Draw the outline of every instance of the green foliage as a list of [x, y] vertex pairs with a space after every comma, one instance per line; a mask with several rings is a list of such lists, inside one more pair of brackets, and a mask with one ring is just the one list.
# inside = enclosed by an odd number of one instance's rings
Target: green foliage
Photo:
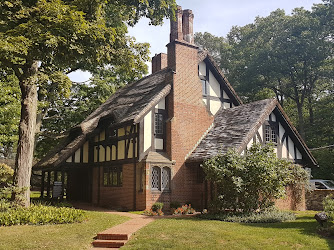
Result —
[[0, 163], [0, 185], [2, 184], [6, 184], [12, 181], [13, 176], [14, 172], [14, 170], [10, 167], [7, 165], [3, 163]]
[[82, 222], [85, 218], [85, 212], [81, 210], [71, 208], [63, 207], [57, 207], [38, 205], [33, 205], [28, 208], [22, 208], [10, 209], [5, 212], [0, 212], [0, 225], [5, 226], [30, 224], [31, 225], [57, 224], [61, 224], [78, 222]]
[[223, 155], [218, 155], [206, 161], [202, 166], [206, 174], [208, 180], [213, 182], [216, 188], [216, 194], [213, 206], [213, 210], [223, 211], [226, 210], [249, 212], [259, 209], [261, 210], [270, 207], [275, 199], [282, 198], [285, 194], [285, 186], [291, 184], [299, 188], [306, 184], [308, 180], [306, 171], [299, 166], [291, 164], [290, 162], [277, 158], [272, 145], [261, 146], [260, 144], [253, 144], [251, 148], [246, 151], [244, 155], [240, 155], [235, 151], [231, 150]]
[[281, 211], [274, 208], [270, 208], [260, 212], [256, 212], [245, 214], [226, 213], [210, 214], [206, 214], [200, 215], [200, 218], [212, 220], [217, 220], [229, 222], [246, 223], [274, 223], [288, 221], [292, 221], [296, 219], [296, 217], [294, 213], [287, 211]]
[[164, 204], [161, 202], [157, 202], [153, 204], [151, 208], [152, 210], [156, 212], [156, 211], [164, 209], [163, 208]]
[[[310, 12], [302, 8], [296, 8], [289, 16], [282, 10], [278, 9], [266, 17], [257, 17], [253, 23], [240, 27], [233, 27], [226, 37], [216, 37], [208, 33], [195, 33], [195, 40], [198, 45], [210, 51], [217, 60], [233, 86], [244, 101], [248, 102], [276, 96], [303, 138], [311, 148], [323, 147], [334, 144], [333, 110], [334, 96], [334, 65], [333, 61], [334, 47], [333, 39], [334, 31], [334, 9], [332, 0], [325, 0], [320, 4], [315, 4]], [[324, 149], [314, 154], [319, 163], [320, 169], [314, 169], [313, 177], [326, 178], [333, 175], [332, 151]]]
[[323, 203], [323, 206], [324, 210], [326, 213], [329, 219], [329, 222], [334, 223], [334, 200], [332, 195], [329, 195], [325, 197], [322, 203]]
[[5, 158], [11, 158], [14, 156], [12, 154], [17, 142], [18, 138], [18, 128], [20, 113], [20, 99], [21, 95], [19, 86], [16, 77], [12, 73], [6, 74], [0, 70], [0, 90], [1, 88], [0, 97], [0, 154]]

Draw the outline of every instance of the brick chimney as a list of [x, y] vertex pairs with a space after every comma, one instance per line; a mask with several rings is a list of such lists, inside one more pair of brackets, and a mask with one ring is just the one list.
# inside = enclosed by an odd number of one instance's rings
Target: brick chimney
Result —
[[171, 27], [170, 42], [167, 46], [167, 50], [168, 68], [172, 69], [174, 73], [171, 80], [172, 84], [172, 91], [167, 100], [168, 106], [168, 114], [170, 122], [167, 123], [167, 145], [166, 150], [171, 159], [176, 160], [176, 167], [182, 165], [186, 156], [193, 148], [201, 137], [213, 122], [213, 118], [208, 112], [202, 98], [202, 88], [198, 73], [198, 46], [194, 45], [193, 28], [193, 20], [194, 16], [191, 10], [186, 10], [182, 11], [182, 7], [178, 6], [176, 14], [176, 20], [171, 20]]
[[183, 11], [182, 20], [182, 24], [183, 40], [188, 41], [186, 42], [190, 43], [194, 44], [193, 25], [193, 20], [194, 16], [192, 12], [192, 10], [187, 9]]
[[177, 10], [175, 12], [175, 20], [172, 20], [171, 18], [170, 27], [170, 41], [178, 40], [182, 40], [183, 39], [182, 26], [182, 20], [183, 15], [181, 6], [177, 6]]
[[158, 71], [167, 67], [167, 54], [163, 53], [159, 53], [161, 54], [156, 54], [152, 59], [152, 74]]

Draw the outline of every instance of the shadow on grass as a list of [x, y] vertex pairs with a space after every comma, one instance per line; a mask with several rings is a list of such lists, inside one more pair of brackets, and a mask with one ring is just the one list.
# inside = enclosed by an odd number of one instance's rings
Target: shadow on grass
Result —
[[[329, 248], [334, 250], [334, 239], [325, 237], [317, 233], [317, 228], [320, 226], [312, 216], [298, 216], [295, 221], [291, 221], [272, 223], [248, 223], [226, 222], [223, 223], [236, 223], [248, 227], [279, 229], [296, 229], [302, 234], [309, 236], [316, 236], [325, 240], [326, 240], [327, 244]], [[183, 216], [182, 217], [174, 216], [176, 217], [171, 217], [165, 218], [171, 220], [180, 220], [203, 221], [220, 221], [218, 220], [210, 220], [196, 216], [191, 216], [187, 217]]]

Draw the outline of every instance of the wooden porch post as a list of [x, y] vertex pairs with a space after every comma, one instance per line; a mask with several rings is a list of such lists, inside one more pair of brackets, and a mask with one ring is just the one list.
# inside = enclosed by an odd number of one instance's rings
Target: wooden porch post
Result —
[[61, 177], [62, 187], [60, 200], [63, 201], [64, 194], [64, 190], [65, 182], [64, 184], [65, 180], [65, 172], [62, 168], [61, 175]]
[[48, 171], [47, 184], [47, 196], [48, 200], [50, 197], [50, 189], [51, 175], [51, 171]]
[[45, 171], [42, 171], [41, 182], [41, 193], [40, 198], [42, 198], [43, 200], [44, 196], [44, 186], [45, 182], [44, 184], [45, 178]]
[[58, 171], [54, 171], [54, 182], [58, 181]]

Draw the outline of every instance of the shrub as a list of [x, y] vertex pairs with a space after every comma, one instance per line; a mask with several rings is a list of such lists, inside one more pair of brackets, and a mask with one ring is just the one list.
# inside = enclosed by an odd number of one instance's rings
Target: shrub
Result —
[[323, 203], [323, 207], [325, 212], [327, 215], [329, 220], [328, 221], [333, 223], [334, 221], [334, 200], [332, 195], [329, 195], [325, 197], [322, 203]]
[[162, 209], [164, 205], [162, 202], [157, 202], [153, 204], [151, 208], [153, 210], [151, 211], [157, 212], [158, 210], [162, 210]]
[[39, 205], [33, 205], [28, 208], [19, 207], [10, 209], [5, 212], [0, 212], [0, 225], [4, 226], [19, 225], [29, 224], [32, 225], [55, 224], [62, 224], [78, 222], [82, 222], [85, 218], [85, 212], [81, 210], [71, 208], [63, 207], [58, 207]]
[[259, 212], [255, 212], [243, 214], [241, 213], [238, 214], [234, 213], [228, 213], [208, 214], [204, 214], [200, 215], [200, 218], [212, 220], [217, 220], [229, 222], [246, 223], [273, 223], [287, 221], [295, 220], [295, 216], [292, 212], [286, 211], [282, 211], [272, 208]]
[[3, 163], [0, 163], [0, 184], [6, 184], [12, 181], [13, 173], [14, 175], [14, 170], [10, 167], [7, 165]]
[[[277, 158], [272, 146], [268, 145], [262, 146], [259, 144], [253, 144], [251, 148], [242, 155], [235, 151], [231, 150], [224, 155], [218, 155], [206, 161], [202, 166], [208, 180], [212, 181], [215, 185], [215, 193], [213, 208], [217, 211], [229, 210], [240, 211], [247, 213], [265, 209], [273, 205], [275, 199], [282, 198], [285, 194], [285, 186], [291, 184], [300, 190], [307, 183], [308, 177], [308, 173], [299, 166], [285, 160]], [[295, 194], [302, 195], [302, 192], [295, 192]]]
[[146, 210], [144, 211], [144, 215], [151, 216], [163, 216], [164, 214], [161, 209], [159, 209], [155, 211], [151, 209], [150, 210]]
[[195, 209], [194, 210], [191, 206], [191, 204], [187, 205], [188, 204], [184, 205], [181, 207], [176, 208], [173, 213], [174, 215], [187, 214], [194, 214], [196, 212]]

